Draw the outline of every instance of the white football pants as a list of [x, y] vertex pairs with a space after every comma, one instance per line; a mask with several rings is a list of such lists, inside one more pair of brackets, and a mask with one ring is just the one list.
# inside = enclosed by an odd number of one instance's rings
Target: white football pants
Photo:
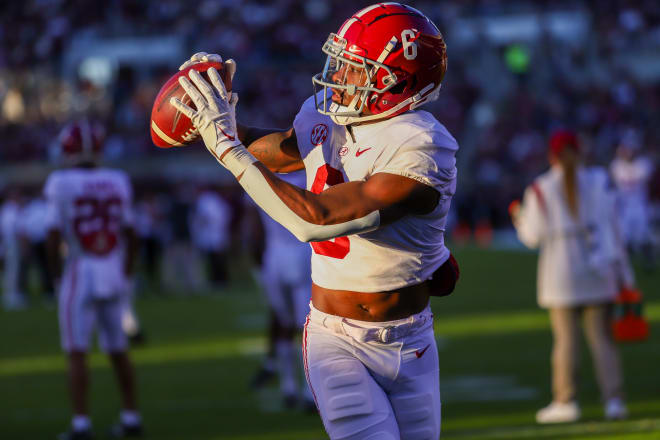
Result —
[[99, 328], [99, 343], [103, 351], [109, 353], [127, 350], [127, 339], [122, 327], [122, 303], [120, 294], [100, 299], [91, 294], [87, 273], [82, 269], [78, 261], [71, 261], [67, 266], [59, 286], [58, 297], [58, 309], [61, 344], [63, 350], [67, 352], [76, 351], [87, 352], [92, 335], [97, 324]]
[[306, 375], [327, 432], [332, 440], [436, 440], [440, 437], [441, 413], [438, 354], [433, 329], [433, 317], [429, 307], [417, 314], [401, 320], [382, 322], [366, 322], [325, 314], [311, 305], [303, 336], [303, 351]]

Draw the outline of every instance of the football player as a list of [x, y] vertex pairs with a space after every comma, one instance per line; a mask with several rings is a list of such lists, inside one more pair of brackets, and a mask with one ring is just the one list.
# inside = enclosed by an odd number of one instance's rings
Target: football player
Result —
[[[62, 349], [68, 354], [69, 368], [69, 388], [74, 413], [71, 430], [60, 435], [59, 439], [84, 440], [92, 437], [91, 421], [89, 416], [88, 395], [89, 372], [86, 363], [86, 356], [94, 328], [98, 325], [100, 347], [108, 354], [119, 384], [122, 406], [120, 421], [112, 430], [116, 437], [141, 435], [141, 417], [137, 409], [134, 371], [127, 353], [127, 339], [122, 327], [123, 296], [127, 295], [128, 279], [132, 275], [135, 252], [135, 235], [132, 228], [131, 187], [127, 175], [121, 171], [97, 167], [97, 161], [102, 145], [103, 135], [101, 126], [82, 119], [65, 127], [60, 134], [59, 143], [62, 156], [72, 167], [55, 171], [49, 176], [44, 189], [47, 204], [48, 246], [50, 265], [58, 283], [58, 309]], [[65, 262], [61, 264], [62, 241], [66, 244]]]
[[[408, 6], [390, 2], [369, 6], [352, 15], [321, 47], [327, 58], [322, 72], [312, 77], [316, 93], [305, 101], [288, 131], [260, 130], [236, 125], [235, 115], [236, 93], [228, 93], [216, 69], [209, 69], [210, 84], [194, 70], [179, 80], [197, 109], [173, 99], [172, 104], [192, 121], [212, 155], [237, 178], [242, 187], [266, 213], [312, 247], [312, 283], [310, 308], [303, 337], [305, 372], [327, 432], [332, 440], [439, 438], [441, 421], [438, 354], [434, 336], [430, 296], [451, 293], [458, 278], [458, 268], [444, 242], [444, 231], [450, 204], [456, 188], [456, 139], [429, 113], [417, 108], [437, 98], [446, 68], [446, 46], [440, 31], [424, 14]], [[273, 172], [289, 172], [306, 169], [307, 191], [278, 178]], [[200, 52], [192, 57], [188, 64], [220, 58]], [[224, 62], [229, 74], [235, 70], [234, 61]]]
[[616, 151], [616, 156], [610, 165], [610, 171], [619, 193], [618, 202], [620, 208], [621, 226], [625, 243], [631, 254], [642, 254], [645, 259], [645, 264], [652, 267], [653, 251], [651, 228], [649, 220], [648, 189], [649, 182], [653, 172], [653, 163], [640, 152], [641, 147], [636, 135], [625, 135]]

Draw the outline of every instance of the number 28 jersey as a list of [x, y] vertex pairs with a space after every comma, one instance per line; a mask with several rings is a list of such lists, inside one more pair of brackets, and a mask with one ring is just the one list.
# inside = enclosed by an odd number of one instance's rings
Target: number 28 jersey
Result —
[[436, 189], [440, 195], [439, 203], [433, 211], [424, 215], [408, 215], [397, 221], [370, 232], [341, 237], [328, 241], [312, 243], [312, 281], [323, 288], [369, 292], [388, 291], [420, 283], [430, 278], [435, 270], [449, 258], [449, 252], [444, 243], [444, 233], [451, 201], [456, 189], [456, 167], [455, 154], [459, 146], [446, 128], [426, 111], [412, 111], [383, 121], [351, 127], [353, 136], [348, 131], [346, 127], [335, 124], [330, 118], [317, 112], [312, 97], [305, 101], [294, 122], [298, 146], [306, 168], [308, 190], [318, 194], [330, 186], [350, 181], [364, 181], [376, 173], [390, 173], [413, 179]]
[[83, 257], [98, 259], [111, 259], [121, 254], [121, 226], [133, 224], [131, 205], [132, 193], [128, 177], [123, 171], [100, 168], [73, 168], [53, 172], [47, 180], [44, 191], [48, 203], [47, 220], [48, 229], [59, 229], [68, 246], [67, 260]]

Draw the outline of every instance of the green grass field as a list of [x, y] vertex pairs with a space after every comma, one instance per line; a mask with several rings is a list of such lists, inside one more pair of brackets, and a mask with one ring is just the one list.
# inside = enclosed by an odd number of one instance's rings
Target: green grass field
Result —
[[[639, 284], [646, 295], [645, 311], [652, 324], [652, 338], [644, 343], [621, 345], [630, 418], [621, 422], [604, 422], [589, 354], [584, 347], [580, 395], [584, 418], [579, 423], [559, 426], [539, 426], [534, 423], [534, 412], [550, 400], [550, 360], [551, 336], [546, 315], [535, 304], [535, 254], [463, 248], [456, 251], [463, 275], [457, 291], [448, 298], [432, 300], [440, 355], [443, 408], [443, 439], [660, 439], [660, 273], [638, 273]], [[148, 337], [148, 344], [132, 351], [138, 375], [141, 406], [149, 439], [309, 440], [326, 438], [318, 416], [282, 409], [275, 387], [255, 394], [247, 385], [264, 352], [265, 301], [247, 275], [235, 275], [231, 289], [206, 296], [162, 295], [147, 291], [138, 301], [138, 310]], [[37, 305], [26, 311], [0, 313], [0, 440], [29, 439], [51, 439], [68, 426], [70, 413], [66, 389], [64, 356], [60, 353], [55, 309]], [[103, 356], [96, 352], [92, 355], [92, 415], [97, 438], [103, 438], [107, 427], [118, 419], [118, 398], [112, 375]]]

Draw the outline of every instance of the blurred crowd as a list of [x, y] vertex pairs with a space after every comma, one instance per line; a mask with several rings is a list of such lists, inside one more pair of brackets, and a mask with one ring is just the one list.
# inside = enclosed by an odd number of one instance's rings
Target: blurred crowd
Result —
[[[442, 29], [448, 45], [449, 67], [439, 100], [427, 107], [456, 137], [461, 147], [458, 162], [460, 180], [451, 227], [461, 234], [510, 228], [506, 207], [547, 166], [546, 149], [548, 133], [561, 127], [577, 130], [587, 151], [590, 163], [608, 166], [622, 145], [653, 165], [646, 183], [650, 200], [660, 201], [660, 174], [656, 172], [660, 146], [660, 101], [660, 3], [653, 0], [557, 1], [451, 0], [439, 2], [422, 0], [406, 2], [424, 12]], [[237, 116], [245, 124], [285, 128], [311, 90], [311, 76], [322, 68], [321, 46], [329, 32], [336, 31], [347, 14], [373, 2], [360, 0], [349, 4], [335, 0], [163, 0], [155, 2], [116, 0], [95, 8], [80, 0], [30, 0], [0, 4], [0, 167], [18, 167], [36, 163], [53, 164], [52, 144], [61, 125], [80, 114], [92, 115], [104, 122], [109, 133], [105, 153], [109, 162], [148, 164], [162, 152], [152, 145], [148, 126], [151, 106], [160, 86], [190, 54], [201, 50], [236, 59], [239, 68], [234, 85], [240, 96]], [[7, 199], [16, 181], [0, 177], [0, 188]], [[148, 185], [164, 187], [166, 183], [151, 180]]]

